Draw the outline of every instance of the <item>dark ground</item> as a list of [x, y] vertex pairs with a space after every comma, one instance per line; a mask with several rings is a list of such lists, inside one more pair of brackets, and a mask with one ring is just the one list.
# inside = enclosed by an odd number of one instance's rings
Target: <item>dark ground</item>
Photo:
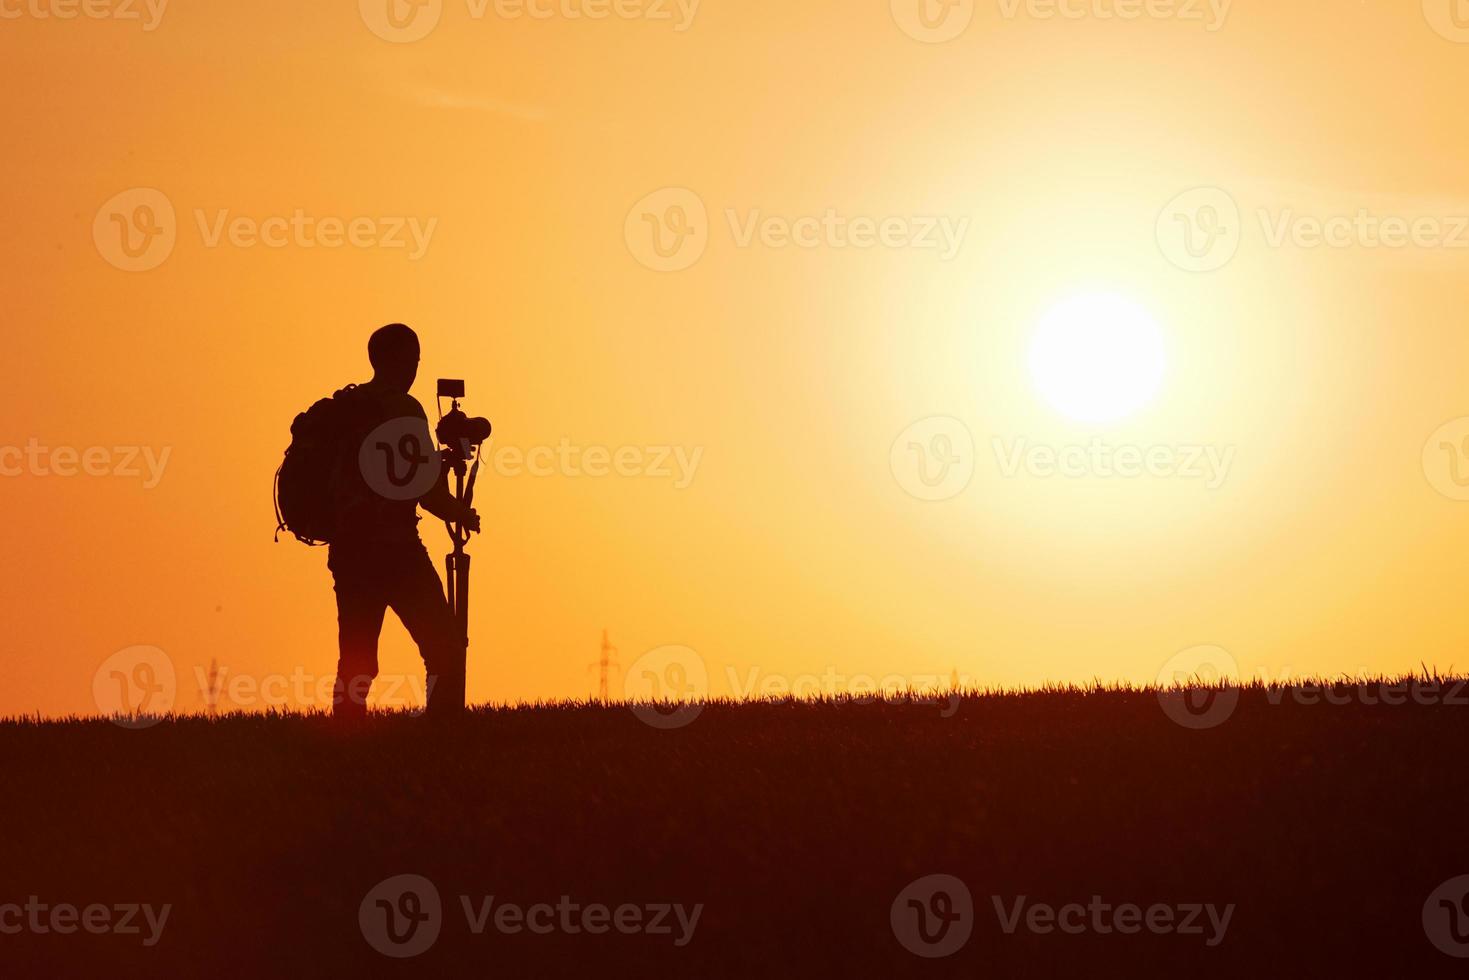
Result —
[[[479, 711], [448, 727], [410, 716], [381, 717], [349, 736], [318, 716], [181, 719], [134, 731], [104, 720], [0, 724], [6, 791], [0, 818], [0, 902], [173, 905], [157, 946], [144, 948], [142, 935], [0, 934], [0, 976], [423, 976], [856, 977], [1444, 976], [1469, 974], [1469, 963], [1436, 950], [1423, 926], [1424, 901], [1446, 880], [1469, 872], [1468, 687], [1432, 683], [1402, 705], [1362, 704], [1359, 687], [1338, 687], [1348, 704], [1304, 704], [1251, 687], [1223, 725], [1196, 731], [1173, 723], [1150, 691], [1068, 691], [964, 697], [951, 718], [937, 702], [711, 704], [687, 727], [659, 731], [624, 707], [566, 706]], [[459, 895], [517, 903], [704, 904], [691, 940], [680, 949], [673, 935], [469, 932]], [[1211, 949], [1204, 935], [1003, 932], [991, 896], [1010, 906], [1023, 894], [1029, 902], [1235, 905], [1224, 939]], [[359, 905], [379, 881], [407, 872], [428, 877], [443, 899], [442, 932], [426, 953], [399, 961], [374, 951], [359, 924]], [[938, 872], [962, 878], [973, 896], [971, 939], [947, 959], [921, 959], [898, 942], [889, 911], [911, 881]]]

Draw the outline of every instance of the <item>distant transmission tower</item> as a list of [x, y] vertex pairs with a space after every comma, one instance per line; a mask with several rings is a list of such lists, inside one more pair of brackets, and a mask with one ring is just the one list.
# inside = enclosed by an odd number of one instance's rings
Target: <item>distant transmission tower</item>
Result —
[[599, 680], [598, 697], [603, 704], [609, 703], [609, 671], [619, 666], [614, 659], [614, 655], [618, 652], [616, 648], [610, 645], [607, 631], [605, 627], [602, 632], [602, 639], [599, 660], [591, 666], [599, 668]]
[[205, 693], [207, 715], [213, 717], [217, 715], [218, 673], [218, 667], [216, 658], [212, 658], [208, 678], [208, 689]]

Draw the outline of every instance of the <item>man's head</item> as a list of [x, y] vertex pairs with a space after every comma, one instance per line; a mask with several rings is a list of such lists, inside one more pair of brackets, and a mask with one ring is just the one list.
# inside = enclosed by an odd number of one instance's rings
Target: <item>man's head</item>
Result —
[[410, 389], [416, 377], [420, 355], [419, 341], [414, 331], [402, 323], [393, 323], [380, 328], [371, 335], [368, 344], [369, 359], [374, 370], [374, 380], [406, 392]]

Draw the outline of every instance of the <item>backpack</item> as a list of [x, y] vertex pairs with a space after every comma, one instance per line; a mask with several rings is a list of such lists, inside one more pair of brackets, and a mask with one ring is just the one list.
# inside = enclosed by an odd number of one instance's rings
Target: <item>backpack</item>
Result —
[[281, 530], [288, 530], [306, 545], [317, 546], [331, 542], [336, 527], [338, 492], [350, 446], [353, 429], [361, 414], [355, 385], [349, 385], [327, 398], [318, 400], [310, 408], [296, 416], [291, 426], [291, 442], [275, 475], [274, 498], [277, 523], [276, 541]]

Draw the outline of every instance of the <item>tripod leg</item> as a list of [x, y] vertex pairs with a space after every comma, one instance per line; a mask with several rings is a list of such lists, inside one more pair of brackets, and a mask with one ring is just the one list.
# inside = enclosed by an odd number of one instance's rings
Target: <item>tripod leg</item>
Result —
[[468, 556], [458, 553], [449, 553], [445, 560], [444, 591], [451, 624], [445, 629], [440, 619], [440, 632], [431, 670], [433, 677], [428, 704], [429, 715], [447, 717], [461, 713], [465, 705], [465, 633], [462, 625], [465, 608], [465, 598], [463, 565], [467, 564]]
[[466, 554], [458, 554], [456, 558], [457, 581], [456, 588], [456, 597], [457, 603], [454, 607], [466, 648], [468, 641], [468, 606], [467, 599], [469, 590], [470, 556]]
[[451, 553], [446, 556], [445, 565], [445, 575], [444, 582], [447, 602], [451, 611], [457, 616], [458, 606], [456, 592], [456, 579], [455, 554]]
[[458, 705], [462, 708], [466, 700], [467, 673], [468, 619], [468, 607], [470, 555], [461, 553], [456, 556], [456, 602], [455, 611], [459, 632], [460, 642], [456, 648], [455, 669], [455, 689], [458, 693]]
[[433, 699], [434, 713], [441, 715], [457, 713], [465, 707], [466, 698], [468, 586], [469, 555], [457, 551], [446, 555], [445, 592], [452, 622], [453, 641], [441, 660]]

